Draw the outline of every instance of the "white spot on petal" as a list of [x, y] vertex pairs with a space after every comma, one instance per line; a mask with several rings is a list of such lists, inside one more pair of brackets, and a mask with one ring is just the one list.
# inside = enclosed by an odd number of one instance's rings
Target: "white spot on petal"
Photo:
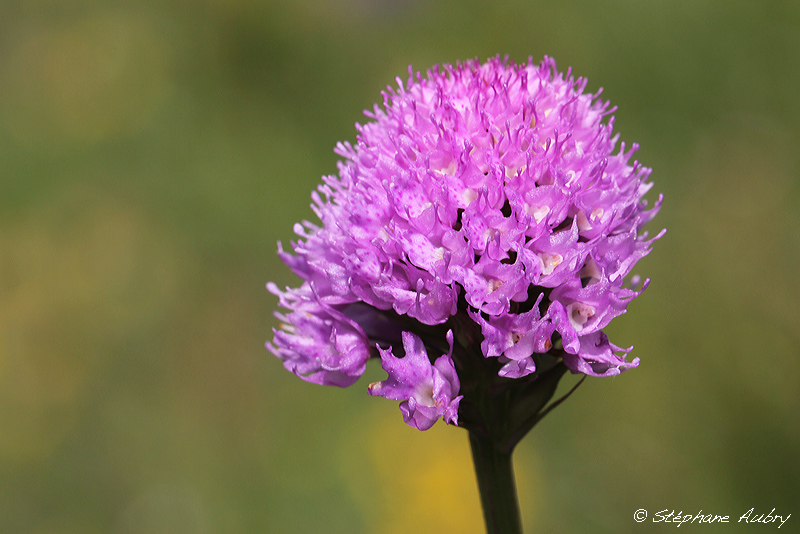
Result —
[[545, 205], [546, 206], [536, 207], [529, 206], [525, 209], [529, 214], [533, 216], [537, 223], [539, 223], [548, 215], [550, 211], [550, 207]]
[[542, 253], [538, 255], [542, 261], [543, 265], [543, 269], [542, 274], [547, 275], [551, 274], [558, 265], [563, 262], [563, 257], [557, 253]]
[[592, 226], [588, 219], [583, 210], [582, 210], [577, 213], [576, 219], [578, 228], [581, 231], [586, 231], [592, 228]]
[[435, 401], [433, 398], [433, 381], [426, 380], [421, 383], [415, 388], [414, 397], [418, 404], [423, 406], [432, 407], [436, 405]]
[[566, 309], [569, 320], [576, 332], [582, 331], [586, 323], [595, 313], [595, 308], [586, 304], [578, 302], [575, 302], [568, 305]]
[[580, 231], [585, 231], [591, 229], [593, 226], [592, 220], [598, 223], [602, 217], [604, 213], [604, 208], [595, 208], [591, 213], [588, 218], [583, 210], [578, 213], [576, 218], [578, 227]]
[[477, 191], [467, 188], [461, 192], [461, 197], [463, 202], [465, 206], [467, 206], [476, 199], [477, 199], [478, 195]]

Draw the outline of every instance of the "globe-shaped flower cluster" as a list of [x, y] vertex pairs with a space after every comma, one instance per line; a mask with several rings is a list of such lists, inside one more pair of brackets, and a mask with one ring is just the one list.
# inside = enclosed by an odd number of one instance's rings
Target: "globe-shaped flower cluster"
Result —
[[424, 77], [409, 70], [409, 81], [383, 93], [384, 105], [365, 113], [372, 121], [358, 126], [357, 144], [339, 143], [335, 151], [344, 158], [337, 176], [327, 176], [314, 194], [312, 208], [322, 223], [303, 222], [294, 226], [299, 239], [292, 244], [293, 255], [278, 247], [281, 258], [303, 281], [299, 288], [268, 286], [288, 312], [278, 316], [282, 323], [266, 346], [284, 362], [285, 367], [310, 383], [347, 386], [359, 379], [370, 357], [379, 357], [389, 379], [369, 386], [371, 394], [399, 400], [407, 424], [426, 430], [440, 417], [457, 424], [460, 385], [452, 330], [457, 321], [472, 321], [481, 334], [480, 351], [485, 358], [497, 358], [499, 376], [518, 379], [536, 371], [537, 354], [554, 354], [574, 373], [608, 377], [639, 364], [638, 358], [626, 362], [627, 351], [612, 344], [602, 330], [648, 285], [624, 282], [635, 263], [649, 252], [652, 241], [640, 228], [656, 214], [662, 198], [649, 210], [645, 200], [650, 170], [630, 160], [637, 147], [618, 146], [609, 104], [585, 92], [586, 80], [559, 73], [553, 59], [517, 65], [496, 57], [483, 64], [473, 61], [431, 69]]

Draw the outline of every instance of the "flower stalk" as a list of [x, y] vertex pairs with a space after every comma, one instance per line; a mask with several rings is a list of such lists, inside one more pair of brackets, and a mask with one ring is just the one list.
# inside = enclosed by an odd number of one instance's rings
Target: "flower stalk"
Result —
[[485, 519], [487, 534], [522, 534], [522, 527], [512, 462], [512, 451], [507, 449], [493, 441], [490, 436], [480, 432], [470, 431], [469, 437], [480, 497]]
[[[467, 428], [486, 527], [488, 534], [521, 534], [522, 530], [513, 469], [512, 455], [517, 443], [527, 434], [535, 424], [567, 398], [583, 383], [585, 376], [563, 396], [549, 404], [560, 379], [567, 370], [563, 363], [557, 362], [541, 373], [523, 388], [516, 387], [518, 380], [504, 386], [485, 389], [492, 395], [481, 395], [481, 390], [473, 390], [473, 396], [466, 396], [461, 405], [464, 410], [473, 413], [460, 425]], [[477, 396], [480, 400], [474, 405], [471, 400]]]
[[468, 431], [473, 460], [486, 527], [487, 534], [522, 534], [522, 528], [512, 460], [513, 451], [521, 439], [546, 415], [572, 394], [583, 381], [583, 377], [566, 394], [551, 402], [560, 381], [568, 369], [564, 363], [559, 350], [554, 348], [548, 354], [536, 354], [537, 371], [521, 379], [504, 378], [497, 374], [499, 365], [496, 360], [483, 357], [475, 341], [479, 333], [469, 321], [459, 321], [457, 315], [448, 323], [454, 327], [457, 342], [453, 351], [453, 361], [462, 379], [461, 390], [463, 396], [459, 409], [459, 425]]

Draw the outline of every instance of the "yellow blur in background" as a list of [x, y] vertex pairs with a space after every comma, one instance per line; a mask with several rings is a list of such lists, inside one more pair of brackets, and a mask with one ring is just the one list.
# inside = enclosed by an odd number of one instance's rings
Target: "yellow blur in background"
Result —
[[71, 2], [7, 0], [0, 4], [0, 533], [375, 533], [438, 532], [479, 533], [484, 530], [465, 431], [440, 424], [424, 434], [405, 426], [395, 403], [366, 395], [366, 384], [383, 376], [377, 364], [355, 386], [343, 390], [304, 384], [265, 350], [277, 304], [263, 285], [297, 283], [275, 254], [277, 241], [290, 242], [293, 222], [311, 218], [310, 194], [322, 175], [336, 172], [335, 142], [355, 139], [354, 125], [407, 68], [508, 54], [517, 62], [550, 54], [618, 106], [615, 128], [626, 143], [640, 142], [639, 161], [653, 168], [654, 192], [665, 193], [665, 205], [648, 230], [669, 232], [635, 268], [652, 286], [607, 331], [616, 345], [634, 345], [642, 366], [617, 378], [588, 381], [524, 440], [515, 456], [523, 518], [528, 532], [660, 532], [661, 524], [633, 522], [636, 509], [718, 513], [737, 517], [750, 508], [800, 516], [800, 431], [796, 421], [800, 402], [800, 193], [798, 151], [800, 116], [800, 8], [795, 1], [539, 2], [340, 0]]

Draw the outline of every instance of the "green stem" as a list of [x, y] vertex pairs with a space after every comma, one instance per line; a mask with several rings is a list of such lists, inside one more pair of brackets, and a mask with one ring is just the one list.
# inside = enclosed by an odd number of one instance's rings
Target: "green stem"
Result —
[[480, 496], [487, 530], [487, 534], [522, 534], [522, 528], [512, 462], [512, 451], [500, 446], [492, 440], [491, 436], [481, 433], [470, 431], [469, 436]]

